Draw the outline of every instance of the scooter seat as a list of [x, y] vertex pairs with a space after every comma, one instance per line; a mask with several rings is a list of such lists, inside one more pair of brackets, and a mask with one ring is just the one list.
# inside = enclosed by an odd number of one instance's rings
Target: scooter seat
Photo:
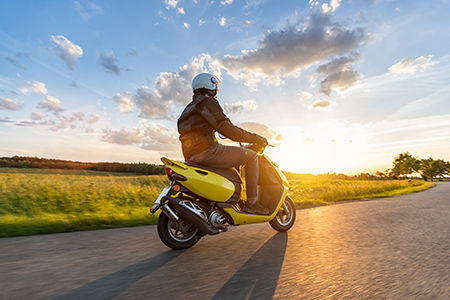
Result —
[[242, 179], [239, 173], [236, 169], [237, 168], [222, 169], [214, 168], [205, 166], [200, 164], [190, 163], [184, 162], [185, 164], [189, 166], [198, 168], [213, 172], [224, 177], [233, 182], [235, 182], [240, 184], [242, 183]]

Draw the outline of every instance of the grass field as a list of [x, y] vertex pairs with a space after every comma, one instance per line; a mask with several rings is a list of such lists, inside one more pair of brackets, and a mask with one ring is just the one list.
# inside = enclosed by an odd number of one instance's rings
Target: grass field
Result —
[[[154, 175], [148, 176], [136, 176], [119, 173], [111, 173], [84, 171], [24, 169], [14, 169], [0, 168], [0, 237], [6, 237], [87, 230], [156, 224], [157, 217], [148, 215], [149, 209], [160, 192], [169, 182], [165, 176]], [[421, 181], [371, 181], [349, 180], [308, 180], [304, 181], [291, 181], [290, 196], [300, 208], [324, 205], [341, 201], [379, 197], [387, 197], [416, 192], [430, 187], [434, 184]]]

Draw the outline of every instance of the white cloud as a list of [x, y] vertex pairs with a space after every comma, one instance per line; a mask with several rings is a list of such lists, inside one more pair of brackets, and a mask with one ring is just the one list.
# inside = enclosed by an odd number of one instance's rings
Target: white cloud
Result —
[[16, 111], [22, 109], [22, 105], [21, 105], [16, 101], [8, 98], [4, 98], [0, 97], [0, 110], [9, 110]]
[[276, 142], [280, 142], [284, 140], [284, 136], [281, 132], [277, 132], [277, 131], [264, 124], [255, 122], [245, 122], [237, 124], [242, 128], [254, 133], [256, 133], [263, 136], [269, 140], [275, 141]]
[[313, 95], [311, 93], [304, 91], [301, 93], [297, 94], [297, 96], [298, 96], [300, 100], [307, 100], [311, 98], [312, 98]]
[[61, 102], [59, 99], [49, 95], [44, 95], [43, 99], [42, 100], [38, 105], [38, 107], [42, 108], [48, 111], [55, 113], [55, 114], [62, 111], [61, 107], [60, 109]]
[[[177, 14], [185, 14], [184, 8], [178, 6], [179, 1], [177, 0], [164, 0], [165, 5], [166, 3], [166, 8], [167, 10], [171, 9], [175, 9]], [[161, 17], [161, 13], [160, 11], [160, 15]]]
[[126, 129], [114, 130], [107, 128], [102, 130], [103, 135], [102, 137], [103, 141], [114, 144], [127, 145], [136, 145], [148, 150], [168, 151], [177, 149], [179, 146], [178, 135], [173, 133], [171, 129], [163, 125], [157, 125], [153, 126], [146, 123], [144, 128], [134, 128], [130, 130]]
[[28, 81], [26, 86], [24, 87], [26, 88], [19, 88], [19, 91], [26, 95], [30, 92], [33, 93], [40, 93], [44, 95], [45, 95], [49, 92], [48, 91], [45, 87], [45, 84], [37, 81]]
[[106, 50], [104, 51], [97, 51], [98, 60], [98, 64], [104, 68], [108, 73], [112, 73], [116, 75], [120, 75], [122, 69], [118, 66], [118, 61], [113, 52], [114, 51], [110, 51]]
[[101, 131], [103, 131], [103, 135], [102, 139], [108, 143], [124, 145], [130, 145], [139, 144], [141, 143], [143, 138], [143, 134], [142, 130], [135, 128], [131, 130], [126, 129], [122, 129], [115, 131], [112, 130], [108, 128]]
[[121, 113], [126, 113], [135, 111], [134, 110], [134, 106], [132, 96], [130, 92], [122, 92], [124, 93], [119, 93], [114, 96], [113, 98], [119, 107]]
[[199, 25], [201, 26], [205, 24], [207, 22], [202, 19], [199, 20]]
[[57, 46], [54, 49], [55, 53], [64, 61], [71, 70], [73, 70], [76, 64], [78, 59], [83, 55], [83, 51], [81, 47], [75, 44], [69, 40], [65, 37], [60, 35], [58, 36], [52, 36], [51, 37], [53, 41]]
[[333, 101], [325, 99], [319, 100], [320, 99], [316, 100], [308, 107], [308, 108], [312, 110], [314, 109], [318, 110], [327, 111], [331, 109], [331, 107], [333, 107], [337, 105], [337, 103]]
[[220, 2], [220, 5], [225, 5], [223, 6], [230, 5], [233, 3], [233, 0], [224, 0]]
[[91, 114], [88, 120], [87, 118], [86, 121], [90, 124], [92, 124], [98, 122], [100, 120], [100, 116], [97, 114]]
[[235, 113], [233, 114], [239, 113], [246, 110], [248, 111], [252, 111], [256, 110], [258, 106], [255, 100], [244, 100], [243, 102], [239, 101], [231, 104], [225, 103], [224, 105], [224, 109], [227, 114], [230, 113]]
[[223, 17], [219, 19], [219, 25], [223, 27], [225, 27], [227, 25], [227, 21], [226, 17]]
[[221, 76], [219, 64], [216, 60], [212, 59], [209, 54], [203, 54], [198, 57], [193, 59], [187, 64], [183, 66], [176, 72], [162, 72], [155, 80], [153, 88], [147, 86], [143, 86], [139, 88], [134, 98], [137, 107], [140, 111], [140, 117], [146, 118], [151, 117], [167, 118], [170, 114], [173, 105], [186, 105], [191, 99], [190, 95], [192, 94], [191, 83], [192, 79], [198, 74], [202, 72], [210, 72], [219, 77]]
[[229, 74], [236, 79], [245, 80], [248, 86], [253, 86], [262, 81], [269, 83], [282, 83], [281, 77], [298, 76], [300, 71], [320, 62], [334, 57], [352, 53], [367, 43], [371, 37], [364, 29], [347, 27], [331, 20], [332, 13], [325, 14], [318, 10], [311, 12], [303, 27], [291, 26], [281, 30], [267, 31], [257, 49], [249, 50], [243, 50], [240, 56], [225, 55], [220, 61]]
[[164, 0], [164, 2], [167, 6], [166, 5], [166, 9], [175, 8], [177, 7], [179, 1], [177, 0]]
[[341, 0], [331, 0], [329, 4], [327, 3], [322, 4], [322, 9], [325, 14], [331, 12], [331, 13], [335, 11], [340, 5]]
[[74, 1], [74, 8], [78, 13], [83, 20], [86, 21], [90, 18], [95, 15], [101, 14], [103, 13], [103, 9], [98, 5], [89, 1], [85, 0], [80, 2], [78, 1]]
[[189, 29], [190, 28], [190, 24], [186, 22], [183, 23], [185, 24], [183, 24], [185, 28]]
[[432, 61], [433, 55], [428, 55], [427, 57], [421, 56], [415, 59], [406, 58], [399, 62], [400, 63], [395, 64], [389, 68], [389, 71], [397, 75], [400, 74], [414, 74], [418, 72], [423, 72], [426, 70], [439, 63], [439, 61]]

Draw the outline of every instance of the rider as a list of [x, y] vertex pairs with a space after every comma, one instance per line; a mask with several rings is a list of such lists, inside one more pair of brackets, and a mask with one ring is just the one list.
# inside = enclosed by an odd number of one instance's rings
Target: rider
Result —
[[199, 164], [214, 168], [225, 169], [245, 165], [245, 171], [247, 195], [247, 201], [244, 205], [243, 211], [250, 213], [268, 214], [269, 210], [257, 202], [257, 188], [259, 173], [258, 156], [255, 151], [240, 147], [222, 145], [218, 143], [214, 133], [217, 132], [236, 142], [242, 142], [255, 143], [261, 146], [266, 146], [268, 143], [267, 139], [257, 134], [249, 132], [232, 124], [223, 111], [217, 99], [217, 95], [220, 81], [216, 76], [206, 73], [200, 73], [192, 80], [193, 99], [184, 110], [178, 120], [178, 130], [180, 134], [180, 140], [182, 144], [182, 151], [186, 162]]

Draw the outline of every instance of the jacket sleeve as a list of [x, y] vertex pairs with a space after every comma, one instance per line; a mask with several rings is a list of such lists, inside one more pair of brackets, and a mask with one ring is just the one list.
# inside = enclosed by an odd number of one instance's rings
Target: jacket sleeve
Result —
[[198, 106], [198, 109], [202, 116], [207, 120], [216, 131], [230, 139], [237, 142], [244, 142], [257, 143], [264, 139], [265, 139], [257, 134], [252, 133], [232, 124], [232, 123], [224, 113], [219, 103], [216, 99], [208, 97], [202, 101], [201, 105]]

